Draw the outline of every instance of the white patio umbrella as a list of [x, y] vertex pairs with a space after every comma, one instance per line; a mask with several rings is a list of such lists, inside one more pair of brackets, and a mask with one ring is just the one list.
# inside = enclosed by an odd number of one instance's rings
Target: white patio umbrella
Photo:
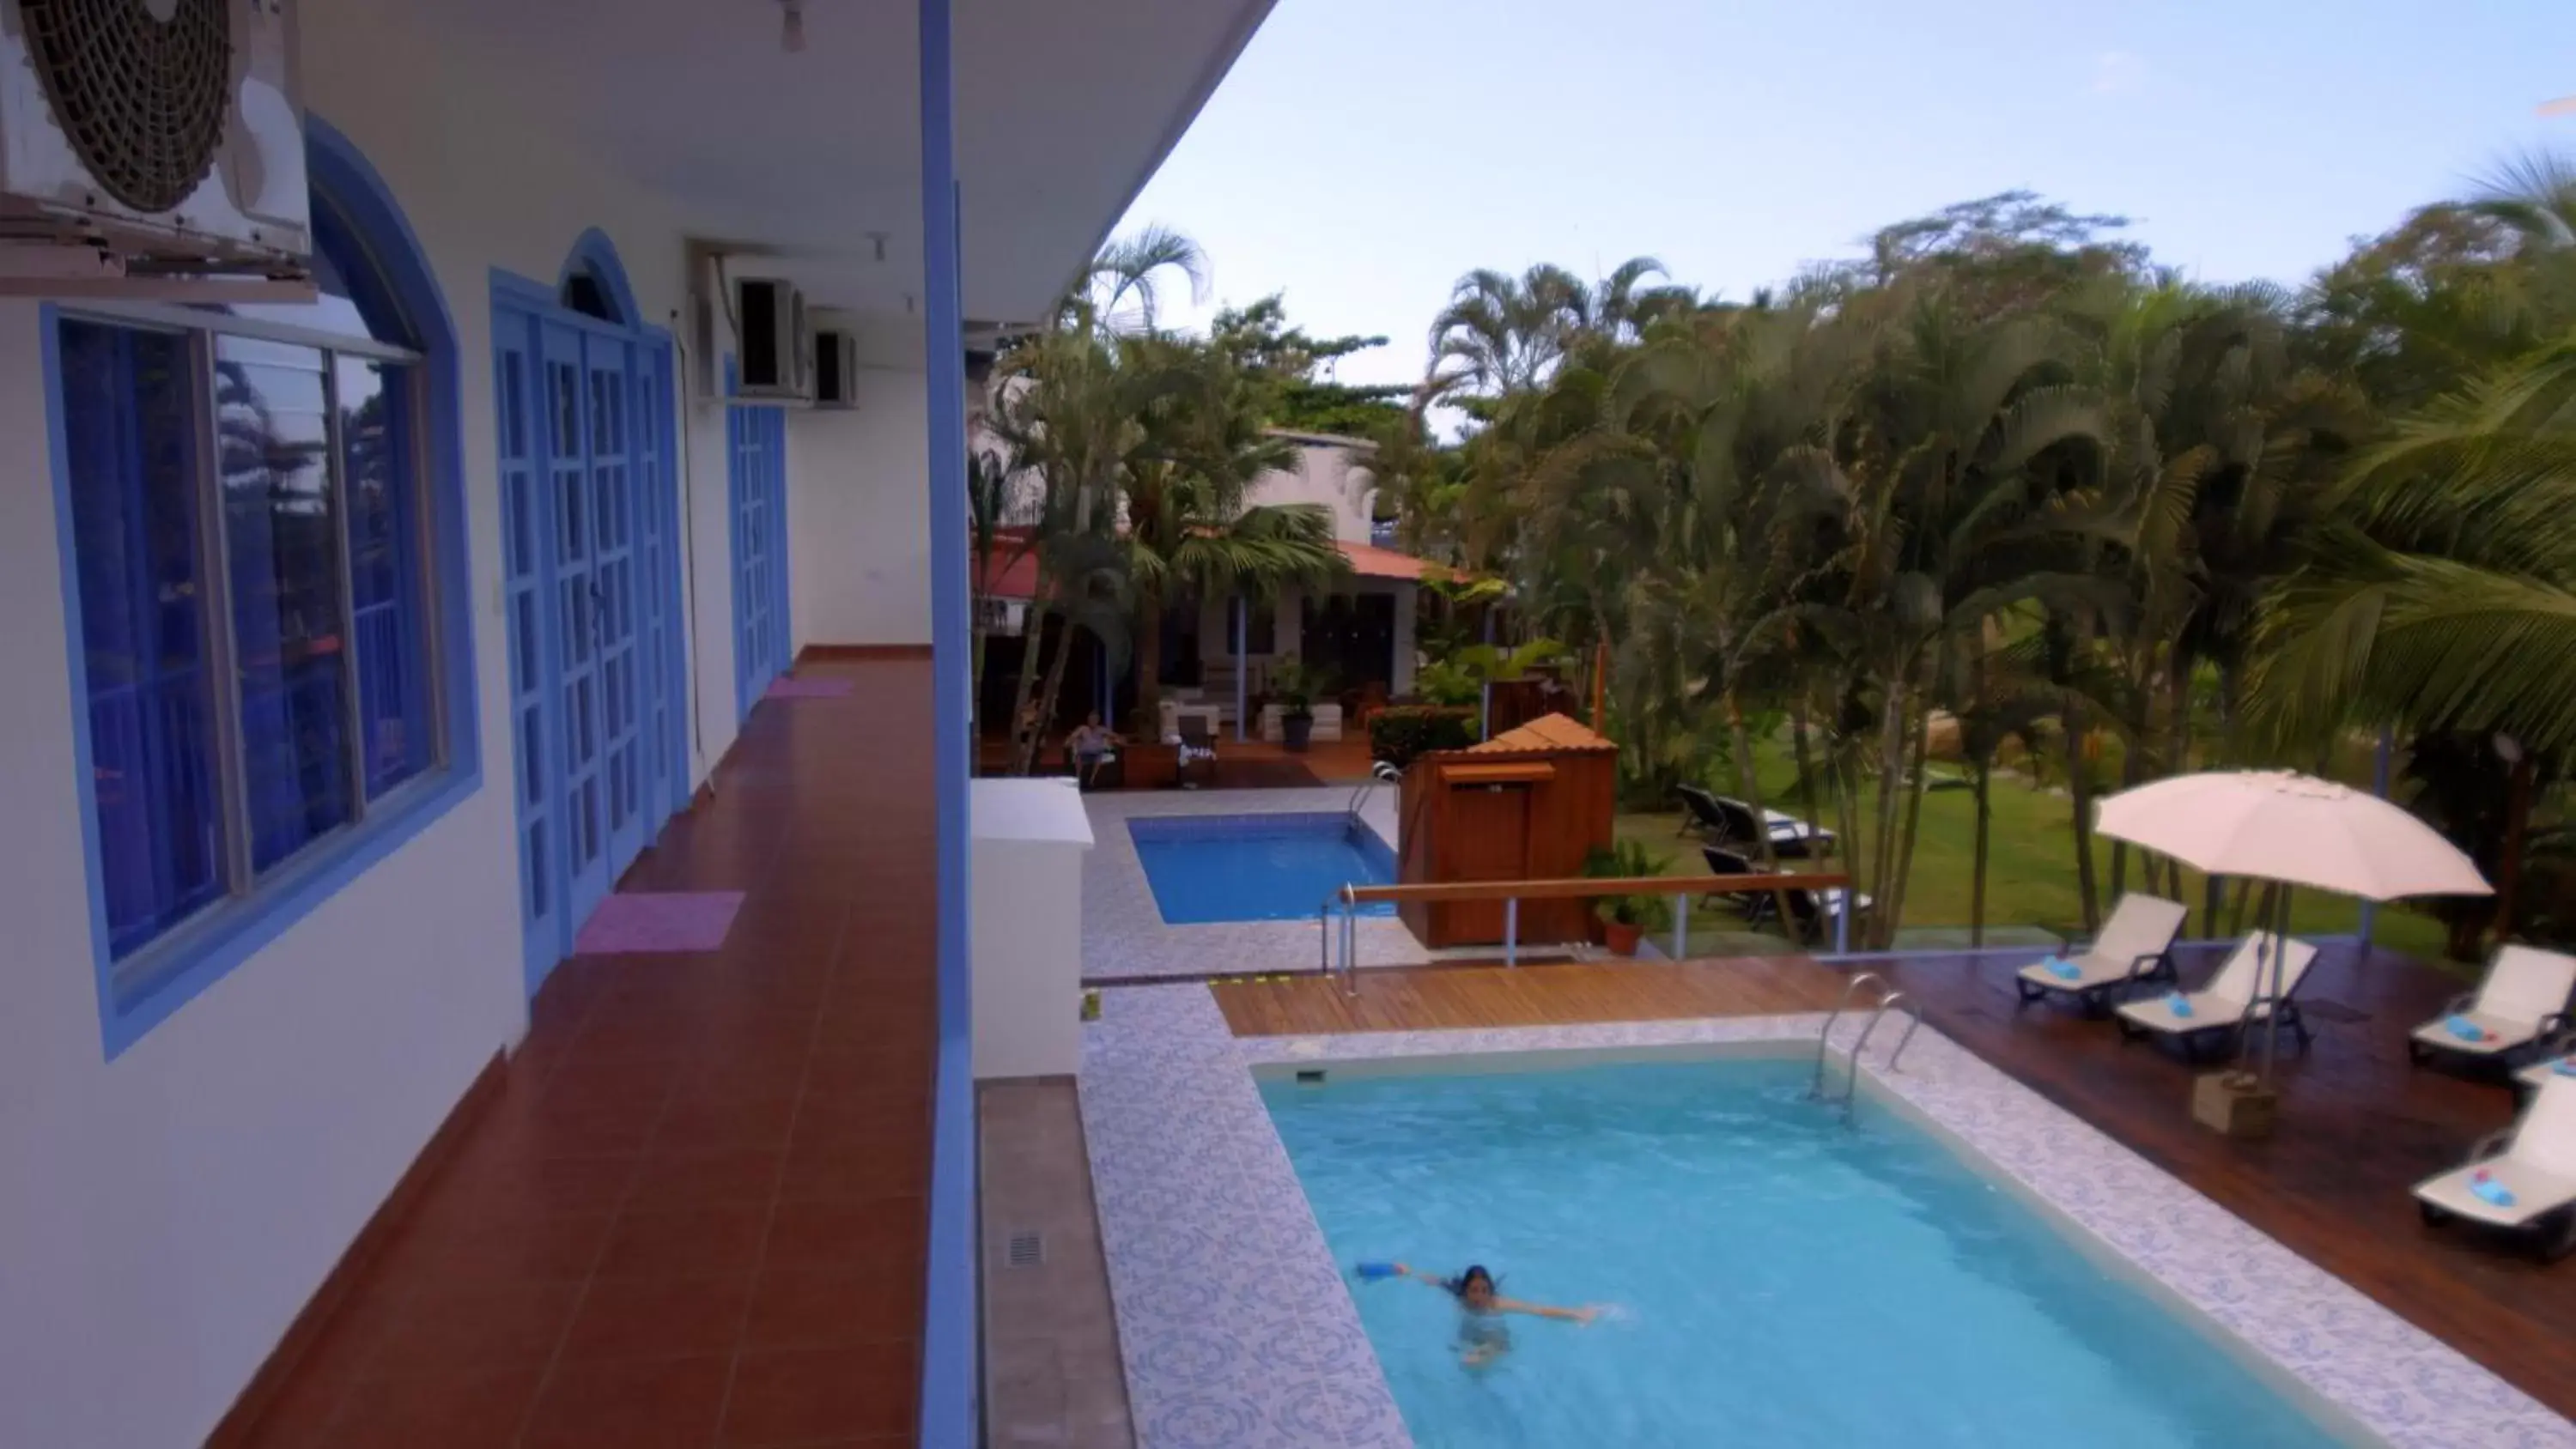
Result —
[[[2101, 800], [2096, 820], [2099, 832], [2166, 854], [2207, 874], [2249, 877], [2383, 901], [2413, 896], [2490, 894], [2492, 889], [2469, 858], [2436, 831], [2400, 807], [2369, 793], [2294, 772], [2221, 771], [2175, 777], [2131, 789]], [[2268, 1014], [2264, 1068], [2267, 1077], [2277, 1052], [2277, 1008]], [[2286, 940], [2289, 891], [2278, 891], [2273, 936]], [[2267, 1000], [2278, 1002], [2281, 965], [2274, 951]]]

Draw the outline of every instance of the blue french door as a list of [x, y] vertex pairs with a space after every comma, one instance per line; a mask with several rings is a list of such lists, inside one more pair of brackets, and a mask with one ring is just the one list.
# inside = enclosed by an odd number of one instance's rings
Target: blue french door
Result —
[[558, 712], [568, 896], [573, 921], [584, 920], [613, 884], [606, 815], [604, 769], [606, 721], [612, 707], [601, 661], [607, 653], [605, 575], [600, 559], [600, 528], [582, 334], [578, 328], [549, 322], [541, 330], [549, 425], [545, 477], [555, 534], [554, 581], [558, 623], [552, 656]]
[[671, 426], [667, 350], [653, 335], [609, 326], [561, 309], [496, 294], [495, 333], [514, 737], [517, 749], [523, 920], [529, 988], [533, 991], [686, 792], [676, 507], [669, 474]]
[[788, 589], [786, 515], [786, 448], [784, 412], [772, 407], [738, 406], [728, 409], [728, 476], [732, 521], [738, 715], [747, 716], [768, 686], [791, 663], [790, 607]]

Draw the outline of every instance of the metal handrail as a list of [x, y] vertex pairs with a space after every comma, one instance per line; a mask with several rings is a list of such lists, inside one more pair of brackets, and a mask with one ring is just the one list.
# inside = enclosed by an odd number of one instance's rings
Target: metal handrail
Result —
[[1808, 1096], [1809, 1100], [1821, 1100], [1831, 1030], [1850, 1004], [1853, 997], [1864, 985], [1874, 983], [1882, 989], [1881, 1003], [1892, 993], [1884, 979], [1875, 972], [1860, 972], [1853, 976], [1826, 1019], [1820, 1032], [1814, 1071]]
[[1351, 885], [1346, 888], [1354, 900], [1366, 902], [1438, 902], [1578, 899], [1612, 895], [1707, 895], [1765, 891], [1775, 887], [1793, 889], [1833, 889], [1848, 886], [1851, 877], [1841, 872], [1759, 872], [1734, 875], [1670, 875], [1627, 877], [1574, 877], [1509, 881], [1462, 881]]
[[[1761, 873], [1735, 876], [1664, 876], [1617, 878], [1584, 877], [1540, 880], [1379, 884], [1345, 883], [1319, 907], [1319, 971], [1332, 974], [1332, 913], [1339, 908], [1341, 965], [1349, 994], [1356, 995], [1357, 950], [1356, 907], [1363, 902], [1450, 902], [1499, 900], [1504, 905], [1504, 965], [1517, 967], [1519, 905], [1523, 899], [1548, 900], [1583, 899], [1616, 895], [1673, 895], [1672, 961], [1687, 959], [1690, 902], [1693, 898], [1738, 887], [1771, 888], [1848, 889], [1849, 876], [1839, 873]], [[1869, 972], [1854, 981], [1879, 979]]]
[[1845, 1091], [1841, 1099], [1843, 1120], [1848, 1125], [1855, 1114], [1858, 1078], [1866, 1046], [1877, 1026], [1890, 1010], [1901, 1006], [1911, 1020], [1888, 1061], [1888, 1070], [1894, 1071], [1904, 1048], [1921, 1024], [1921, 1013], [1899, 990], [1886, 994], [1872, 1013], [1849, 1056], [1849, 1073]]
[[1402, 770], [1385, 762], [1378, 762], [1372, 766], [1370, 774], [1360, 781], [1346, 801], [1346, 815], [1358, 820], [1360, 811], [1367, 799], [1380, 784], [1401, 781]]

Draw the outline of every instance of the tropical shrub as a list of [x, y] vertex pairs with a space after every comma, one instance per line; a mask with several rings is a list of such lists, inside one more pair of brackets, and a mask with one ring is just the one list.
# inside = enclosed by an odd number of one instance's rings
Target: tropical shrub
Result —
[[[1662, 876], [1671, 863], [1670, 857], [1658, 854], [1634, 838], [1617, 840], [1611, 848], [1595, 847], [1587, 856], [1584, 873], [1588, 877], [1610, 879]], [[1603, 897], [1595, 903], [1595, 914], [1605, 922], [1632, 925], [1649, 930], [1660, 930], [1669, 920], [1670, 901], [1663, 895], [1644, 894]]]
[[1422, 754], [1443, 750], [1464, 749], [1475, 743], [1475, 712], [1452, 706], [1392, 706], [1371, 716], [1368, 726], [1373, 759], [1406, 769]]

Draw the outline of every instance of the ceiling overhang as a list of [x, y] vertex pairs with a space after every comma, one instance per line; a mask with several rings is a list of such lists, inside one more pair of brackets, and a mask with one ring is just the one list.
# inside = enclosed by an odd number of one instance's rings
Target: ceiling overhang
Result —
[[[863, 314], [917, 314], [923, 271], [916, 8], [867, 0], [800, 0], [802, 49], [786, 48], [783, 6], [775, 0], [458, 0], [442, 14], [449, 35], [472, 46], [480, 82], [509, 86], [517, 110], [569, 133], [606, 168], [669, 199], [696, 237], [801, 286], [813, 305]], [[968, 318], [1004, 328], [1042, 320], [1182, 134], [1268, 12], [1272, 0], [968, 0], [955, 6], [956, 135], [964, 306]]]

